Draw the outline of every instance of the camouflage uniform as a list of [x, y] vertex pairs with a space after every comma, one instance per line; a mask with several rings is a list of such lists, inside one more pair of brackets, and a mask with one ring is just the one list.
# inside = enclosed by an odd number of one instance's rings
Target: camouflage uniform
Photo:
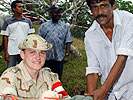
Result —
[[[14, 67], [9, 68], [4, 72], [0, 78], [0, 94], [4, 94], [7, 95], [7, 94], [16, 96], [17, 97], [21, 97], [25, 99], [23, 100], [27, 100], [24, 98], [40, 98], [45, 91], [50, 90], [63, 95], [63, 98], [70, 98], [70, 97], [67, 92], [66, 92], [62, 86], [62, 85], [58, 78], [58, 75], [54, 73], [53, 74], [49, 68], [43, 68], [39, 70], [37, 71], [39, 71], [37, 79], [33, 79], [30, 74], [25, 65], [27, 65], [26, 62], [28, 62], [29, 61], [24, 58], [23, 57], [24, 60]], [[47, 41], [38, 35], [34, 34], [30, 34], [32, 35], [28, 35], [23, 42], [19, 44], [18, 48], [21, 50], [28, 49], [40, 50], [49, 51], [52, 47], [52, 45], [48, 43], [47, 42]], [[32, 68], [32, 63], [31, 66], [27, 66]], [[29, 70], [32, 71], [34, 70]]]
[[24, 64], [23, 60], [22, 62], [14, 67], [8, 68], [2, 75], [0, 79], [0, 94], [8, 94], [13, 95], [18, 97], [35, 98], [39, 98], [42, 94], [45, 91], [50, 90], [52, 89], [52, 85], [55, 83], [60, 82], [58, 78], [58, 75], [54, 73], [53, 74], [49, 68], [43, 68], [40, 70], [37, 82], [31, 77], [26, 68], [24, 65]]

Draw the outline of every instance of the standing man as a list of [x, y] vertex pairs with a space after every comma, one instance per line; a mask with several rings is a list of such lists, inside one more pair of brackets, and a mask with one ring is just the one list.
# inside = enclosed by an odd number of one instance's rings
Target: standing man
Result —
[[14, 67], [11, 67], [6, 70], [2, 75], [0, 78], [0, 94], [7, 95], [11, 95], [18, 99], [22, 100], [47, 100], [49, 99], [44, 99], [44, 97], [61, 98], [67, 99], [71, 97], [67, 93], [62, 86], [60, 81], [58, 78], [58, 74], [51, 72], [52, 71], [48, 68], [42, 68], [45, 62], [46, 58], [46, 52], [50, 50], [52, 47], [52, 45], [48, 43], [47, 42], [47, 41], [38, 35], [36, 34], [31, 34], [26, 37], [23, 42], [19, 44], [19, 49], [21, 49], [20, 54], [20, 55], [23, 60], [18, 64]]
[[[95, 20], [92, 25], [87, 31], [85, 34], [85, 46], [87, 57], [88, 67], [86, 68], [87, 82], [87, 87], [88, 95], [92, 95], [94, 98], [94, 100], [133, 100], [133, 48], [133, 14], [130, 13], [126, 11], [114, 10], [115, 8], [115, 0], [86, 0], [89, 7], [95, 19]], [[97, 89], [98, 81], [98, 75], [101, 75], [101, 84], [102, 84], [101, 88]]]
[[27, 18], [22, 17], [23, 10], [23, 6], [22, 1], [16, 0], [11, 3], [11, 8], [14, 14], [12, 17], [6, 19], [2, 27], [1, 34], [4, 35], [4, 41], [5, 57], [6, 62], [7, 60], [8, 66], [9, 67], [14, 66], [21, 61], [21, 59], [20, 54], [19, 56], [20, 50], [18, 48], [18, 44], [23, 41], [26, 36], [31, 33], [34, 33], [35, 31], [32, 24], [31, 20]]
[[[47, 22], [42, 24], [39, 29], [38, 32], [38, 34], [44, 38], [50, 43], [54, 46], [53, 47], [50, 51], [47, 52], [47, 57], [46, 62], [44, 66], [51, 68], [52, 71], [56, 73], [58, 73], [60, 81], [62, 76], [63, 70], [63, 64], [66, 62], [68, 62], [69, 54], [70, 50], [70, 46], [72, 42], [72, 38], [71, 36], [70, 29], [67, 25], [60, 21], [61, 15], [61, 10], [63, 10], [56, 5], [54, 5], [48, 10], [50, 11], [51, 19], [51, 20]], [[65, 51], [65, 57], [64, 54], [64, 49]]]

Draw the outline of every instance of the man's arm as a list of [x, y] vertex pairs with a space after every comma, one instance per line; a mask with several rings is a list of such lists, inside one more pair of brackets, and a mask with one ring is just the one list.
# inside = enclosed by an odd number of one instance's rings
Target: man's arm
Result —
[[108, 92], [113, 85], [120, 76], [120, 75], [122, 72], [125, 66], [126, 61], [128, 56], [120, 55], [119, 55], [116, 61], [109, 74], [103, 85], [103, 87], [107, 88], [106, 89], [106, 92]]
[[92, 74], [88, 74], [87, 77], [87, 92], [90, 93], [97, 89], [98, 85], [98, 74], [94, 73]]
[[120, 75], [122, 72], [125, 66], [126, 61], [128, 56], [120, 55], [119, 55], [117, 59], [110, 72], [107, 78], [104, 83], [101, 87], [102, 88], [97, 89], [96, 91], [92, 92], [93, 97], [94, 95], [94, 100], [104, 100], [108, 92], [113, 85], [118, 79], [120, 76]]
[[4, 43], [5, 55], [5, 60], [9, 62], [10, 58], [9, 59], [8, 48], [8, 36], [4, 35]]
[[[32, 22], [28, 17], [29, 23], [29, 29], [28, 34], [34, 33], [35, 31], [34, 27], [33, 26]], [[26, 19], [27, 19], [27, 18], [26, 17]]]
[[66, 45], [65, 54], [64, 58], [62, 62], [63, 63], [64, 63], [68, 62], [69, 58], [70, 49], [71, 43], [72, 42], [68, 42]]

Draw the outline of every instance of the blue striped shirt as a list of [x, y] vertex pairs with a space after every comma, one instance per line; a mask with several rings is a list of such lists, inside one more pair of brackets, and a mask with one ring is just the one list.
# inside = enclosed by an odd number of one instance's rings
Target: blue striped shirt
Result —
[[64, 52], [66, 43], [72, 42], [72, 37], [71, 35], [69, 26], [64, 23], [60, 21], [56, 22], [58, 23], [53, 23], [51, 19], [50, 21], [47, 22], [42, 24], [39, 29], [38, 32], [38, 34], [44, 38], [44, 40], [45, 38], [47, 42], [52, 44], [53, 46], [53, 48], [49, 51], [47, 53], [47, 60], [52, 59], [57, 60], [55, 61], [59, 61], [63, 60], [64, 56]]

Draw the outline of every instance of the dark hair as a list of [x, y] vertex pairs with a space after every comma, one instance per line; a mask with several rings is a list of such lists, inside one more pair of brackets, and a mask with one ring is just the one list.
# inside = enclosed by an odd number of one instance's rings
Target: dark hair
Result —
[[[91, 4], [96, 3], [94, 2], [99, 3], [105, 0], [86, 0], [87, 3], [90, 8], [91, 6]], [[113, 5], [115, 2], [115, 0], [109, 0], [111, 5]]]
[[18, 0], [16, 0], [11, 3], [11, 8], [14, 13], [13, 8], [16, 8], [16, 3], [22, 3], [22, 1]]

